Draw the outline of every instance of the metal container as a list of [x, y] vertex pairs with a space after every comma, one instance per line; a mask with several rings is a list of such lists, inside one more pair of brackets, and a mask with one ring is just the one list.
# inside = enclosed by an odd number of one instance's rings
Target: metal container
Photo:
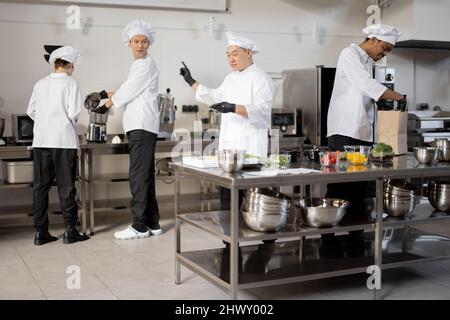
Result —
[[438, 157], [439, 161], [446, 161], [444, 162], [450, 161], [450, 140], [449, 140], [445, 138], [438, 138], [440, 139], [436, 139], [432, 142], [432, 146], [437, 147], [438, 149]]
[[254, 212], [256, 211], [250, 212], [242, 211], [244, 221], [249, 228], [256, 231], [267, 232], [275, 232], [280, 230], [285, 227], [288, 218], [288, 214], [267, 214], [260, 212]]
[[91, 111], [89, 114], [89, 122], [91, 123], [102, 124], [106, 124], [108, 117], [108, 115], [109, 111], [106, 112], [102, 114], [102, 113], [95, 112]]
[[449, 212], [450, 210], [450, 184], [431, 181], [428, 188], [428, 199], [430, 203], [436, 210], [440, 211]]
[[243, 214], [244, 221], [249, 228], [253, 230], [267, 232], [274, 232], [280, 230], [285, 226], [290, 215], [290, 198], [281, 193], [265, 188], [252, 188], [247, 190], [246, 195], [241, 207]]
[[12, 162], [4, 162], [5, 168], [5, 174], [6, 172], [5, 178], [6, 182], [11, 184], [24, 183], [33, 183], [33, 161], [14, 161]]
[[344, 216], [350, 203], [347, 201], [339, 199], [327, 198], [309, 198], [305, 199], [301, 199], [297, 202], [294, 202], [294, 208], [298, 209], [298, 217], [301, 224], [308, 226], [320, 228], [327, 227], [332, 227], [338, 224]]
[[413, 147], [415, 157], [418, 162], [424, 164], [430, 164], [437, 160], [438, 160], [438, 151], [437, 147], [415, 147], [414, 149]]
[[226, 172], [236, 172], [240, 171], [243, 167], [245, 162], [245, 156], [246, 152], [243, 150], [224, 149], [218, 151], [218, 161], [220, 168]]
[[417, 187], [403, 179], [389, 179], [385, 181], [384, 186], [384, 191], [386, 195], [397, 196], [412, 196], [416, 195]]
[[384, 211], [391, 216], [400, 218], [407, 216], [414, 210], [416, 202], [414, 196], [410, 197], [390, 196], [385, 196], [383, 200], [384, 207]]

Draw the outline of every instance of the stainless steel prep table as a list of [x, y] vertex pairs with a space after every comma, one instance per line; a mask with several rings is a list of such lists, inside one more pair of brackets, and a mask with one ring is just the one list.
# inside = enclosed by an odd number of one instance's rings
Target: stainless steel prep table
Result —
[[[112, 143], [113, 135], [108, 135], [106, 143], [88, 143], [84, 136], [79, 136], [80, 140], [80, 188], [82, 208], [82, 229], [85, 234], [87, 227], [87, 214], [89, 211], [90, 223], [90, 234], [94, 234], [94, 190], [92, 181], [94, 176], [93, 172], [93, 155], [103, 155], [126, 154], [129, 152], [127, 141], [123, 134], [121, 137], [123, 142], [117, 143]], [[178, 144], [179, 149], [190, 150], [193, 152], [202, 152], [212, 141], [202, 141], [201, 150], [195, 150], [194, 139], [190, 141], [157, 140], [155, 153], [170, 153]], [[305, 138], [301, 137], [287, 137], [279, 139], [279, 148], [285, 148], [302, 147]], [[86, 182], [88, 185], [88, 192], [86, 195]], [[177, 156], [181, 155], [178, 151]]]
[[[225, 173], [220, 168], [208, 169], [200, 169], [184, 165], [178, 162], [171, 165], [175, 175], [175, 267], [176, 285], [181, 283], [180, 265], [183, 265], [230, 294], [231, 299], [237, 299], [238, 289], [242, 289], [280, 284], [366, 272], [368, 266], [375, 265], [382, 269], [392, 268], [406, 265], [410, 263], [450, 257], [450, 238], [435, 236], [423, 239], [434, 239], [435, 250], [424, 250], [423, 242], [415, 241], [422, 236], [417, 230], [410, 227], [416, 223], [430, 222], [450, 218], [448, 213], [433, 213], [432, 206], [419, 203], [410, 219], [382, 219], [383, 207], [383, 178], [407, 178], [450, 177], [450, 163], [439, 163], [435, 165], [420, 165], [411, 154], [395, 158], [391, 166], [376, 166], [372, 164], [360, 167], [321, 168], [319, 164], [310, 162], [296, 163], [291, 166], [323, 170], [319, 173], [254, 177], [244, 173]], [[247, 228], [239, 214], [238, 201], [238, 191], [252, 187], [272, 187], [326, 183], [365, 181], [376, 181], [375, 219], [362, 217], [360, 221], [354, 221], [331, 228], [317, 228], [290, 226], [276, 233], [255, 232]], [[191, 176], [231, 189], [231, 211], [191, 213], [180, 213], [180, 179]], [[359, 257], [336, 259], [316, 259], [304, 260], [305, 254], [317, 247], [318, 239], [305, 239], [309, 237], [325, 233], [339, 232], [362, 229], [370, 231], [365, 233], [372, 246], [372, 252]], [[243, 260], [243, 256], [255, 250], [255, 246], [238, 246], [243, 243], [271, 239], [279, 239], [273, 256], [279, 255], [278, 267], [273, 272], [257, 274], [239, 273], [238, 269]], [[230, 244], [229, 256], [224, 255], [225, 249], [202, 250], [181, 252], [180, 222], [187, 223], [216, 236]], [[375, 299], [380, 297], [380, 288], [373, 291]], [[355, 168], [360, 170], [352, 172]]]

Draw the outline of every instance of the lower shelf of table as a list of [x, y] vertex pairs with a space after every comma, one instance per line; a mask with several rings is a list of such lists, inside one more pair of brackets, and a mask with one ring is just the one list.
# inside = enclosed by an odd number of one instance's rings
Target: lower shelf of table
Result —
[[[259, 245], [243, 246], [239, 248], [238, 278], [239, 288], [251, 288], [333, 277], [357, 273], [365, 273], [368, 266], [374, 264], [375, 241], [373, 232], [365, 232], [363, 239], [355, 240], [350, 240], [349, 235], [336, 236], [330, 244], [324, 244], [321, 238], [316, 238], [303, 240], [303, 245], [298, 241], [263, 243]], [[403, 229], [388, 229], [383, 232], [382, 248], [383, 256], [383, 269], [400, 267], [415, 263], [446, 258], [450, 258], [450, 238], [424, 232], [411, 228]], [[184, 252], [177, 254], [177, 261], [188, 268], [225, 290], [229, 289], [230, 251], [227, 247], [205, 250]]]

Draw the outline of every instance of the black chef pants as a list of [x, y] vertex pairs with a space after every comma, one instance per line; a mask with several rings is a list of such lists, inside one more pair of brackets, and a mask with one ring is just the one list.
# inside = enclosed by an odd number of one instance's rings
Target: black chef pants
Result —
[[[346, 200], [350, 202], [346, 215], [346, 217], [362, 215], [366, 209], [366, 205], [364, 201], [367, 198], [371, 198], [375, 197], [375, 182], [352, 182], [350, 183], [340, 183], [328, 184], [326, 196], [328, 198], [337, 198]], [[335, 151], [345, 151], [344, 146], [353, 145], [373, 146], [371, 142], [364, 141], [341, 135], [333, 135], [328, 138], [328, 145], [330, 150]], [[364, 230], [350, 231], [350, 236], [360, 236]], [[321, 237], [326, 240], [333, 236], [333, 234], [325, 234]]]
[[49, 222], [48, 217], [48, 212], [49, 198], [48, 194], [53, 182], [56, 178], [57, 187], [60, 204], [66, 226], [75, 226], [78, 218], [78, 210], [75, 198], [76, 194], [75, 182], [76, 172], [76, 161], [77, 149], [45, 148], [33, 148], [33, 168], [34, 172], [33, 193], [33, 218], [35, 228], [39, 231], [47, 230]]
[[130, 161], [129, 172], [130, 188], [132, 196], [131, 203], [131, 208], [133, 215], [133, 228], [141, 232], [146, 231], [146, 227], [153, 229], [159, 229], [159, 210], [156, 198], [155, 183], [155, 150], [157, 138], [157, 134], [142, 130], [132, 130], [127, 133]]

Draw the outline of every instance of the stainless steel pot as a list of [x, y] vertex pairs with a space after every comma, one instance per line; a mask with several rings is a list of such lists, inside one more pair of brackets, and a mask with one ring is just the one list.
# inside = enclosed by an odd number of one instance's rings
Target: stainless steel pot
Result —
[[308, 199], [301, 199], [297, 202], [294, 202], [293, 206], [297, 212], [299, 220], [303, 225], [320, 228], [327, 227], [332, 227], [338, 224], [344, 216], [350, 203], [347, 201], [339, 199], [325, 198], [310, 198]]

